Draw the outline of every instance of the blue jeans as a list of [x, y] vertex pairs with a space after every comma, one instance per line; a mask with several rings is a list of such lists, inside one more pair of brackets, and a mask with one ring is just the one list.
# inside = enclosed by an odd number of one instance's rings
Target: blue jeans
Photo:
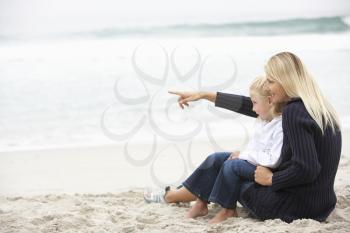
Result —
[[208, 156], [202, 164], [183, 182], [183, 186], [200, 199], [209, 202], [214, 202], [220, 204], [223, 208], [232, 209], [236, 208], [237, 200], [244, 206], [246, 205], [241, 202], [241, 197], [246, 189], [254, 183], [254, 173], [256, 168], [257, 167], [242, 159], [227, 160], [231, 153], [232, 152], [218, 152]]

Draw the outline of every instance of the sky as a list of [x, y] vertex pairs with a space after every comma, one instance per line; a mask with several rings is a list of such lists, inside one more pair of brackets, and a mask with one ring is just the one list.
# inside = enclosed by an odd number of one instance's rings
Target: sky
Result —
[[0, 0], [0, 35], [33, 34], [42, 34], [54, 32], [64, 32], [85, 31], [104, 28], [123, 27], [127, 27], [131, 25], [145, 25], [214, 23], [244, 21], [267, 20], [285, 18], [311, 17], [341, 15], [350, 15], [350, 0], [296, 0], [292, 1], [278, 0], [266, 0], [262, 1], [254, 0], [243, 0], [239, 1], [231, 0], [179, 0], [175, 1], [163, 0], [54, 0]]

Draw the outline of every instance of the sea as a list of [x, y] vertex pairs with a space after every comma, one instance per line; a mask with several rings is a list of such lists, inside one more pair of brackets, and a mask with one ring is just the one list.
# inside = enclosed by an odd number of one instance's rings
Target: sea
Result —
[[177, 97], [167, 91], [209, 91], [248, 95], [249, 83], [256, 77], [264, 74], [264, 66], [269, 57], [280, 51], [290, 51], [296, 53], [304, 62], [318, 83], [323, 93], [338, 111], [344, 129], [350, 128], [350, 103], [349, 99], [350, 85], [350, 17], [345, 15], [328, 17], [298, 18], [275, 20], [241, 21], [218, 23], [207, 22], [192, 24], [142, 25], [106, 27], [35, 35], [8, 34], [0, 32], [0, 151], [10, 151], [34, 149], [121, 144], [126, 143], [148, 143], [155, 138], [170, 142], [187, 142], [194, 139], [211, 141], [223, 138], [247, 138], [253, 127], [252, 119], [215, 107], [213, 103], [203, 100], [191, 102], [189, 107], [182, 110], [176, 103]]

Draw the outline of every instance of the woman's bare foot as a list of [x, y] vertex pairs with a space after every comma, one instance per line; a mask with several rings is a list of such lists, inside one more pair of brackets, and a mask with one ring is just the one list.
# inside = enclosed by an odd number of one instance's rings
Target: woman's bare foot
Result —
[[209, 224], [216, 224], [226, 220], [227, 219], [231, 217], [238, 217], [238, 215], [235, 209], [226, 209], [224, 208], [218, 212], [209, 222]]
[[199, 199], [197, 199], [197, 201], [195, 203], [187, 213], [185, 217], [188, 218], [195, 218], [200, 216], [204, 216], [208, 214], [208, 210], [207, 203]]

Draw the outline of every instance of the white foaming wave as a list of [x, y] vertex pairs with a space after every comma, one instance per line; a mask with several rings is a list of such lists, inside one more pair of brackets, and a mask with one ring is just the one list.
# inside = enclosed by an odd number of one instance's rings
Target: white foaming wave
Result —
[[349, 27], [350, 25], [350, 16], [344, 16], [343, 18], [342, 16], [342, 21], [348, 25]]

